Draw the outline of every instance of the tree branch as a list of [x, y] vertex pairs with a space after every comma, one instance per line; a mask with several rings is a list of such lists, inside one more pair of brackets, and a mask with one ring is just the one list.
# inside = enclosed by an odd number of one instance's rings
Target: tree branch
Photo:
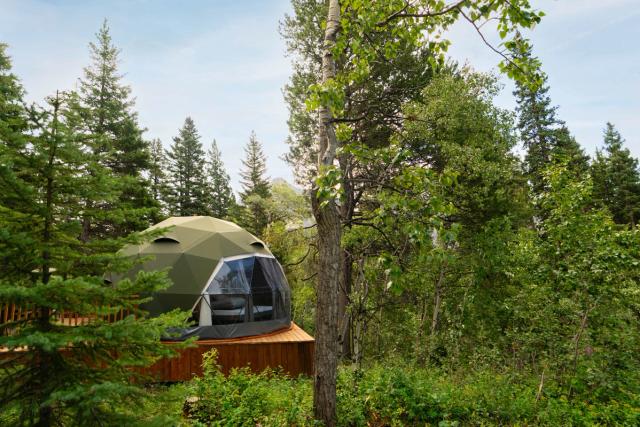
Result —
[[460, 10], [459, 7], [468, 0], [460, 0], [443, 8], [442, 10], [434, 12], [427, 11], [422, 13], [405, 13], [408, 7], [412, 5], [409, 1], [404, 8], [394, 13], [388, 17], [383, 21], [376, 24], [378, 26], [383, 26], [395, 19], [410, 17], [425, 18], [430, 17], [434, 17], [444, 15], [456, 9]]
[[506, 61], [522, 71], [524, 71], [507, 56], [502, 52], [494, 47], [492, 44], [487, 41], [479, 26], [462, 11], [462, 9], [458, 8], [460, 13], [474, 28], [486, 46], [499, 55]]
[[296, 266], [302, 263], [308, 256], [311, 252], [311, 246], [309, 246], [307, 251], [306, 254], [297, 261], [292, 263], [287, 263], [283, 265], [286, 267]]

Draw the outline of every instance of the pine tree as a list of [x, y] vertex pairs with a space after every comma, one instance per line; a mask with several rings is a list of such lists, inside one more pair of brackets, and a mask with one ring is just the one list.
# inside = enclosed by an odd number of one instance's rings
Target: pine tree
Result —
[[[97, 164], [86, 139], [75, 132], [75, 114], [68, 107], [76, 102], [74, 95], [58, 95], [48, 99], [46, 109], [28, 109], [29, 131], [21, 135], [29, 143], [20, 145], [1, 144], [0, 150], [0, 254], [3, 264], [0, 274], [0, 301], [20, 307], [22, 315], [0, 325], [0, 347], [8, 349], [0, 367], [0, 411], [4, 414], [16, 413], [16, 425], [61, 425], [71, 421], [79, 425], [96, 424], [111, 425], [132, 423], [128, 417], [145, 418], [142, 414], [124, 415], [120, 409], [144, 398], [147, 394], [131, 380], [140, 377], [129, 368], [151, 364], [155, 357], [169, 354], [159, 339], [167, 327], [181, 324], [174, 315], [148, 319], [137, 307], [143, 301], [138, 295], [147, 295], [168, 286], [167, 278], [161, 273], [143, 273], [134, 281], [124, 281], [115, 286], [105, 285], [103, 275], [109, 271], [122, 271], [130, 267], [130, 263], [118, 257], [115, 251], [125, 242], [140, 241], [140, 235], [116, 240], [92, 240], [84, 244], [78, 239], [85, 219], [94, 222], [98, 219], [87, 215], [103, 215], [98, 210], [86, 211], [85, 203], [97, 204], [117, 181], [108, 168]], [[73, 312], [88, 320], [81, 327], [64, 324], [61, 314]], [[126, 309], [135, 314], [117, 322], [108, 322], [104, 317]]]
[[214, 138], [208, 154], [206, 165], [209, 202], [209, 210], [214, 217], [221, 218], [227, 216], [230, 207], [235, 201], [230, 184], [230, 178], [225, 168], [221, 157], [221, 153]]
[[262, 236], [269, 222], [269, 216], [267, 202], [271, 195], [270, 183], [266, 176], [266, 157], [263, 152], [262, 147], [253, 130], [245, 149], [245, 158], [242, 162], [245, 170], [240, 171], [241, 179], [241, 184], [243, 189], [240, 194], [243, 206], [240, 212], [239, 222], [253, 233], [259, 236]]
[[154, 220], [154, 224], [165, 218], [167, 214], [167, 199], [169, 191], [168, 174], [168, 161], [164, 147], [160, 139], [156, 138], [150, 142], [150, 164], [149, 171], [150, 193], [152, 198], [159, 207], [158, 215]]
[[23, 134], [27, 129], [27, 115], [23, 105], [24, 90], [17, 77], [11, 72], [11, 61], [6, 53], [7, 45], [0, 43], [0, 183], [4, 184], [0, 186], [0, 261], [0, 279], [21, 272], [30, 271], [27, 263], [31, 247], [29, 236], [26, 232], [29, 228], [21, 226], [19, 220], [13, 228], [13, 233], [9, 227], [9, 218], [13, 215], [9, 207], [14, 200], [20, 200], [20, 183], [16, 178], [16, 174], [29, 163], [28, 158], [9, 154], [25, 151], [28, 142]]
[[[92, 62], [84, 71], [84, 76], [79, 80], [80, 98], [76, 107], [82, 120], [82, 131], [92, 139], [92, 150], [98, 163], [109, 168], [119, 178], [116, 189], [119, 193], [116, 204], [101, 203], [103, 210], [108, 210], [112, 215], [101, 224], [85, 224], [85, 240], [102, 235], [122, 236], [134, 231], [146, 228], [155, 215], [158, 207], [149, 191], [149, 182], [143, 177], [150, 166], [148, 143], [141, 137], [144, 130], [139, 126], [136, 113], [132, 111], [134, 103], [130, 87], [122, 83], [122, 76], [118, 71], [120, 50], [114, 46], [106, 19], [96, 35], [97, 40], [89, 44]], [[124, 216], [126, 210], [130, 215]]]
[[565, 163], [569, 174], [572, 173], [577, 180], [584, 179], [589, 170], [589, 157], [584, 151], [580, 145], [571, 134], [568, 128], [563, 124], [560, 128], [556, 130], [554, 135], [555, 145], [552, 151], [552, 160], [556, 163]]
[[245, 149], [245, 158], [242, 162], [244, 169], [240, 173], [242, 179], [241, 183], [243, 190], [241, 193], [241, 197], [244, 203], [245, 199], [252, 195], [257, 195], [263, 198], [268, 198], [270, 195], [270, 186], [268, 178], [266, 176], [266, 157], [263, 152], [262, 147], [253, 130]]
[[[539, 196], [544, 189], [543, 171], [556, 159], [568, 163], [573, 173], [579, 176], [588, 170], [588, 158], [570, 133], [564, 122], [557, 117], [557, 106], [553, 106], [549, 94], [548, 76], [541, 74], [542, 81], [540, 85], [534, 88], [524, 82], [516, 82], [516, 89], [513, 94], [516, 98], [518, 117], [518, 127], [524, 147], [527, 151], [525, 158], [525, 167], [534, 194]], [[530, 49], [522, 55], [528, 58], [532, 57]]]
[[174, 137], [174, 141], [168, 154], [169, 160], [169, 170], [171, 174], [170, 194], [168, 200], [170, 214], [180, 216], [203, 215], [209, 215], [207, 203], [207, 187], [205, 171], [205, 154], [198, 132], [192, 119], [187, 117], [177, 137]]
[[544, 76], [542, 85], [534, 91], [527, 84], [518, 84], [514, 93], [518, 104], [516, 109], [519, 115], [518, 126], [526, 153], [525, 160], [525, 166], [535, 194], [539, 194], [544, 188], [542, 177], [544, 169], [549, 166], [551, 159], [551, 153], [554, 146], [555, 132], [559, 123], [556, 117], [557, 107], [551, 105], [551, 101], [548, 95], [549, 88], [546, 76]]
[[636, 225], [640, 214], [640, 174], [638, 170], [638, 160], [632, 157], [628, 149], [624, 147], [624, 140], [612, 123], [607, 123], [604, 133], [604, 149], [596, 151], [596, 157], [592, 166], [592, 173], [594, 189], [594, 198], [609, 209], [616, 223]]
[[5, 144], [16, 143], [22, 139], [21, 133], [25, 130], [26, 126], [25, 113], [23, 106], [23, 99], [24, 91], [16, 76], [11, 71], [11, 62], [6, 53], [7, 45], [0, 43], [0, 143]]
[[117, 144], [116, 140], [120, 134], [121, 128], [126, 119], [131, 116], [130, 110], [134, 102], [130, 100], [131, 88], [121, 83], [122, 76], [118, 72], [118, 66], [120, 50], [113, 45], [107, 21], [105, 20], [96, 35], [96, 42], [89, 42], [92, 64], [84, 68], [84, 77], [79, 80], [81, 98], [83, 105], [87, 110], [84, 117], [85, 123], [92, 134], [102, 139], [97, 150], [111, 153], [112, 148]]

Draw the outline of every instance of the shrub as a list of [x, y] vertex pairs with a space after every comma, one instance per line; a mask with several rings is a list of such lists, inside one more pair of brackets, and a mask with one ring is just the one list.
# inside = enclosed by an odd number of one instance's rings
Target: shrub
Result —
[[[338, 426], [404, 426], [521, 425], [563, 425], [578, 426], [601, 425], [640, 425], [640, 396], [633, 394], [621, 395], [618, 400], [590, 401], [588, 396], [575, 396], [571, 399], [561, 393], [562, 388], [549, 381], [538, 397], [539, 380], [538, 376], [490, 371], [469, 371], [453, 373], [438, 369], [386, 364], [360, 370], [347, 367], [340, 367], [337, 385]], [[209, 352], [204, 357], [204, 376], [186, 384], [171, 387], [174, 397], [180, 395], [183, 403], [187, 398], [189, 402], [185, 407], [186, 422], [198, 426], [310, 426], [315, 425], [312, 409], [312, 380], [304, 377], [292, 379], [277, 371], [271, 371], [255, 374], [246, 369], [235, 369], [226, 378], [216, 364], [216, 352]], [[171, 411], [177, 412], [175, 404]]]
[[186, 410], [188, 419], [195, 425], [220, 426], [260, 426], [307, 425], [311, 424], [311, 415], [312, 395], [311, 384], [308, 379], [292, 379], [277, 371], [265, 371], [259, 374], [252, 373], [248, 368], [233, 369], [227, 378], [216, 364], [217, 353], [213, 350], [204, 355], [203, 362], [204, 377], [194, 379], [185, 389], [192, 402]]

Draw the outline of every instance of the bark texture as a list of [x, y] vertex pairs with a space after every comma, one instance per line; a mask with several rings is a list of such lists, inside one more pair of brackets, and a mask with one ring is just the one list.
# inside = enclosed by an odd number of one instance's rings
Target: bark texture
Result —
[[[316, 314], [316, 330], [314, 388], [314, 416], [328, 427], [336, 426], [336, 375], [338, 356], [338, 294], [340, 275], [340, 259], [341, 224], [338, 208], [333, 200], [323, 204], [315, 190], [312, 195], [312, 205], [315, 218], [318, 225], [318, 236], [319, 266]], [[318, 170], [321, 172], [334, 164], [337, 146], [337, 140], [334, 129], [332, 113], [328, 107], [322, 106], [319, 110], [318, 149]], [[332, 52], [339, 31], [340, 7], [338, 0], [330, 0], [329, 5], [324, 40], [322, 64], [322, 83], [328, 82], [335, 77], [335, 62]]]
[[[354, 261], [349, 248], [342, 247], [341, 254], [341, 279], [338, 294], [338, 335], [339, 346], [341, 350], [340, 358], [349, 362], [352, 358], [352, 339], [353, 328], [351, 315], [349, 311], [350, 300], [353, 284], [353, 263]], [[340, 207], [340, 215], [343, 226], [347, 229], [351, 227], [351, 223], [355, 210], [356, 200], [352, 183], [352, 169], [353, 165], [350, 156], [342, 154], [338, 159], [342, 175], [343, 197], [342, 203]]]
[[339, 346], [341, 351], [340, 358], [346, 361], [350, 361], [352, 357], [352, 325], [351, 316], [348, 309], [352, 286], [352, 258], [348, 251], [341, 249], [341, 275], [340, 288], [338, 294], [338, 335]]

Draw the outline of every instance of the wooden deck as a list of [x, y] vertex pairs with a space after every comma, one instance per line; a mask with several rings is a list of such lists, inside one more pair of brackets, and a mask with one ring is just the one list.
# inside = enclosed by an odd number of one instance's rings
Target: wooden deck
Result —
[[[107, 314], [102, 314], [96, 313], [89, 316], [83, 316], [73, 312], [54, 312], [49, 309], [49, 315], [53, 322], [67, 326], [78, 326], [87, 324], [96, 319], [101, 319], [109, 322], [113, 322], [124, 319], [132, 313], [128, 310], [121, 310]], [[9, 303], [4, 304], [0, 304], [0, 324], [4, 324], [35, 319], [37, 315], [38, 308], [34, 305], [27, 305], [24, 307]], [[112, 311], [107, 308], [107, 312]]]
[[[141, 373], [150, 377], [152, 382], [176, 382], [189, 380], [195, 376], [202, 376], [202, 355], [213, 348], [218, 350], [218, 363], [221, 367], [223, 373], [228, 374], [231, 368], [248, 367], [255, 372], [260, 372], [268, 368], [282, 368], [283, 372], [292, 377], [313, 374], [314, 338], [292, 322], [291, 328], [263, 335], [250, 337], [229, 339], [213, 339], [196, 341], [195, 347], [179, 350], [177, 357], [160, 360], [150, 367], [142, 369]], [[19, 352], [29, 351], [25, 348], [15, 349], [9, 352], [6, 348], [0, 347], [0, 360]], [[165, 345], [176, 345], [172, 342], [165, 342]]]
[[[214, 339], [197, 341], [195, 347], [179, 350], [179, 355], [173, 358], [161, 360], [152, 366], [141, 371], [150, 376], [154, 381], [163, 382], [185, 381], [202, 374], [202, 355], [208, 351], [214, 348], [218, 351], [218, 363], [222, 369], [223, 373], [228, 374], [232, 368], [248, 366], [253, 372], [260, 372], [268, 368], [276, 368], [281, 367], [284, 372], [290, 376], [307, 375], [313, 375], [313, 365], [314, 339], [292, 322], [292, 326], [288, 329], [261, 336], [218, 340]], [[165, 345], [174, 345], [168, 341]]]
[[[281, 368], [289, 376], [312, 375], [313, 367], [314, 338], [293, 323], [290, 328], [259, 336], [229, 339], [213, 339], [196, 341], [196, 346], [180, 350], [176, 357], [159, 361], [151, 367], [143, 369], [142, 372], [150, 376], [152, 381], [165, 382], [185, 381], [202, 374], [202, 354], [214, 348], [218, 350], [218, 363], [226, 375], [234, 367], [249, 367], [252, 371], [259, 372], [267, 368]], [[120, 311], [106, 315], [97, 313], [87, 318], [71, 312], [50, 313], [51, 321], [67, 326], [80, 326], [99, 319], [111, 322], [121, 320], [131, 313]], [[0, 324], [11, 324], [15, 322], [27, 321], [36, 317], [38, 308], [34, 306], [21, 307], [11, 304], [0, 304]], [[0, 347], [0, 359], [11, 357], [11, 353], [28, 351], [28, 349], [15, 349], [11, 351]], [[4, 328], [3, 334], [12, 335], [12, 328]], [[176, 345], [167, 341], [165, 345]]]

